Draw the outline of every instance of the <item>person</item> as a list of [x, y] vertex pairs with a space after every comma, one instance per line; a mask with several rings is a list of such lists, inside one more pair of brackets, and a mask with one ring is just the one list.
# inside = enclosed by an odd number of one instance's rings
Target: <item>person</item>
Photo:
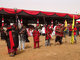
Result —
[[[37, 28], [35, 28], [33, 32], [33, 36], [34, 42], [34, 49], [37, 48], [39, 48], [39, 38], [40, 34]], [[36, 45], [37, 45], [37, 46], [36, 47]]]
[[66, 39], [66, 36], [68, 32], [68, 28], [64, 26], [64, 29], [63, 34]]
[[45, 36], [45, 26], [43, 26], [41, 31], [43, 36]]
[[57, 24], [55, 31], [56, 31], [55, 35], [56, 33], [55, 43], [56, 45], [58, 41], [60, 45], [61, 43], [62, 45], [62, 40], [64, 27], [60, 24], [58, 26]]
[[55, 33], [55, 30], [56, 26], [55, 24], [53, 30], [52, 34], [54, 37]]
[[6, 41], [8, 49], [8, 54], [12, 57], [16, 55], [16, 53], [18, 46], [18, 34], [17, 36], [18, 33], [15, 27], [15, 26], [12, 25], [12, 26], [7, 27], [7, 30], [5, 31], [7, 39], [6, 37]]
[[78, 23], [76, 24], [77, 32], [76, 30], [76, 35], [77, 37], [80, 33], [80, 27]]
[[7, 30], [6, 27], [3, 26], [1, 30], [1, 40], [6, 40], [6, 35], [5, 31]]
[[74, 43], [76, 43], [76, 33], [77, 29], [75, 25], [74, 27]]
[[79, 28], [79, 38], [80, 36], [80, 26]]
[[69, 36], [71, 36], [72, 30], [72, 25], [70, 23], [69, 30]]
[[33, 36], [33, 31], [30, 27], [30, 35]]
[[49, 29], [49, 25], [46, 29], [46, 34], [45, 39], [46, 37], [45, 42], [45, 46], [50, 46], [50, 41], [51, 37], [50, 33], [51, 35], [51, 30]]
[[[19, 48], [20, 52], [22, 50], [20, 49], [25, 50], [25, 46], [26, 36], [26, 29], [23, 25], [22, 23], [21, 25], [21, 29], [19, 31]], [[21, 48], [21, 46], [22, 46], [22, 47]]]

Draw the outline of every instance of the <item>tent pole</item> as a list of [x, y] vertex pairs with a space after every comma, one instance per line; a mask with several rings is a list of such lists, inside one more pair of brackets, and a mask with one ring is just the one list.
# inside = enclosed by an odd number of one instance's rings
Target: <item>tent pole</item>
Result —
[[44, 24], [46, 25], [45, 17], [43, 15]]

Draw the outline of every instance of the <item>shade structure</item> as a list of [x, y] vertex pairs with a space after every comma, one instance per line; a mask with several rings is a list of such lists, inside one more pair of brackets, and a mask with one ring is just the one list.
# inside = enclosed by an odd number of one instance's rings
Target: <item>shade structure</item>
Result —
[[80, 23], [80, 19], [78, 19], [77, 18], [76, 23]]
[[39, 11], [29, 10], [18, 9], [14, 10], [16, 9], [4, 8], [0, 8], [0, 14], [11, 14], [15, 15], [15, 14], [19, 15], [30, 16], [43, 16], [47, 17], [45, 16], [50, 17], [62, 17], [72, 19], [73, 17], [74, 14], [74, 16], [75, 19], [79, 19], [80, 17], [79, 15], [75, 15], [75, 14], [64, 13], [52, 12]]

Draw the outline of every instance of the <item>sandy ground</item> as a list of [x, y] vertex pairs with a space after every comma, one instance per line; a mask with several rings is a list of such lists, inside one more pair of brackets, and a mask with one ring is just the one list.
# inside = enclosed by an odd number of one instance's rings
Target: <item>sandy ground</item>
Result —
[[63, 44], [61, 45], [57, 45], [55, 46], [54, 40], [51, 40], [51, 46], [45, 47], [45, 39], [44, 41], [45, 37], [44, 36], [40, 36], [40, 48], [34, 49], [33, 46], [33, 38], [31, 37], [29, 37], [30, 43], [26, 43], [25, 46], [26, 44], [26, 49], [23, 51], [17, 51], [17, 55], [13, 57], [10, 57], [7, 52], [6, 42], [1, 40], [0, 41], [0, 60], [80, 60], [80, 37], [77, 36], [77, 44], [70, 44], [70, 37], [67, 37], [66, 40], [67, 41], [65, 44], [65, 38], [63, 38]]

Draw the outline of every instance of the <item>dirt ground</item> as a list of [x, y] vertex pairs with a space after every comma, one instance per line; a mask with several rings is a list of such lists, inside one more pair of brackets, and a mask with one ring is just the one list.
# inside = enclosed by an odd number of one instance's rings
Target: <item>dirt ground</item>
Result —
[[[0, 40], [0, 60], [80, 60], [80, 37], [77, 36], [77, 44], [70, 44], [70, 40], [71, 38], [67, 36], [67, 38], [63, 38], [63, 44], [61, 45], [57, 45], [55, 46], [54, 40], [55, 39], [51, 40], [50, 44], [51, 42], [51, 46], [49, 46], [45, 47], [45, 39], [44, 41], [45, 37], [44, 36], [40, 36], [40, 48], [34, 49], [33, 46], [33, 37], [29, 37], [30, 43], [27, 43], [25, 44], [26, 48], [24, 51], [17, 51], [17, 55], [13, 57], [10, 57], [7, 52], [7, 49], [6, 42], [2, 40]], [[65, 39], [67, 41], [65, 44]]]

